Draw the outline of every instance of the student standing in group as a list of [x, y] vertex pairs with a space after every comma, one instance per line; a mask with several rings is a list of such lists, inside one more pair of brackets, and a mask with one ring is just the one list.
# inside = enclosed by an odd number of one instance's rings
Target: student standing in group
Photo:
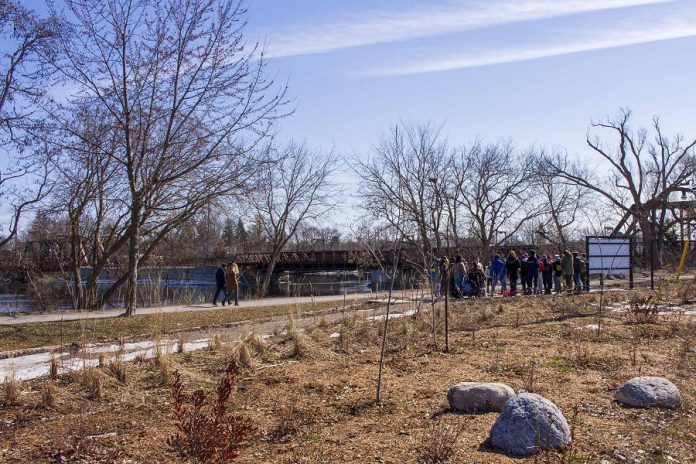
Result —
[[526, 262], [527, 260], [527, 255], [523, 252], [522, 257], [518, 260], [520, 264], [519, 271], [519, 275], [522, 285], [523, 295], [526, 295], [528, 292], [528, 271]]
[[532, 294], [536, 293], [538, 285], [539, 263], [535, 250], [530, 250], [530, 254], [527, 258], [525, 268], [526, 266], [527, 284], [527, 293]]
[[239, 269], [236, 263], [232, 262], [228, 267], [228, 270], [226, 276], [226, 280], [227, 300], [228, 304], [231, 304], [231, 297], [234, 296], [234, 306], [239, 306], [238, 299], [238, 283]]
[[582, 260], [578, 252], [572, 252], [573, 260], [573, 265], [574, 287], [574, 291], [579, 294], [582, 290], [581, 274], [582, 266]]
[[562, 269], [564, 281], [564, 289], [566, 293], [571, 293], [573, 288], [574, 267], [574, 263], [573, 256], [569, 250], [565, 250], [562, 259]]
[[517, 282], [521, 265], [514, 251], [511, 251], [505, 264], [507, 274], [510, 284], [510, 291], [513, 296], [517, 294]]
[[552, 292], [552, 285], [554, 269], [553, 268], [553, 264], [550, 259], [550, 256], [544, 255], [541, 262], [543, 267], [542, 271], [543, 283], [543, 290], [546, 295], [550, 295]]
[[582, 254], [581, 278], [583, 285], [583, 291], [590, 292], [589, 279], [589, 264], [586, 253]]
[[217, 306], [217, 299], [222, 291], [222, 305], [224, 306], [227, 299], [226, 282], [226, 264], [221, 264], [218, 268], [215, 275], [216, 287], [216, 292], [214, 296], [213, 302], [213, 306]]
[[486, 295], [490, 296], [491, 294], [492, 296], [492, 284], [493, 280], [492, 273], [492, 263], [488, 262], [485, 268], [486, 290]]
[[456, 255], [455, 262], [453, 268], [454, 277], [455, 281], [455, 287], [458, 297], [462, 298], [464, 294], [463, 291], [464, 277], [467, 271], [465, 266], [460, 255]]
[[563, 268], [560, 255], [555, 255], [553, 263], [553, 273], [554, 291], [557, 295], [562, 293], [562, 284]]
[[496, 286], [500, 281], [502, 290], [503, 293], [507, 290], [506, 285], [506, 281], [505, 277], [506, 273], [506, 269], [505, 262], [501, 259], [500, 255], [496, 254], [491, 264], [491, 275], [492, 279], [491, 286], [491, 294], [494, 295], [495, 294]]

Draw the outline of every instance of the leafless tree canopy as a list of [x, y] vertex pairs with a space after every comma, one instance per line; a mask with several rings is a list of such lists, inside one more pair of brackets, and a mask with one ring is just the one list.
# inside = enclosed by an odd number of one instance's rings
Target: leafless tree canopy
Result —
[[60, 29], [58, 22], [53, 17], [41, 18], [14, 0], [0, 0], [0, 39], [3, 43], [3, 51], [0, 60], [0, 140], [3, 146], [1, 150], [8, 160], [7, 165], [0, 165], [0, 211], [9, 214], [9, 220], [6, 226], [0, 229], [0, 249], [17, 235], [22, 213], [40, 203], [51, 189], [48, 180], [48, 162], [51, 152], [44, 146], [31, 146], [24, 134], [26, 128], [31, 126], [33, 116], [45, 91], [43, 86], [46, 74], [40, 58], [51, 50], [51, 46]]
[[[241, 195], [250, 189], [251, 176], [260, 161], [256, 149], [267, 136], [275, 121], [284, 115], [285, 89], [264, 78], [266, 63], [257, 45], [247, 46], [242, 37], [247, 15], [242, 1], [233, 0], [169, 0], [155, 5], [146, 1], [107, 1], [67, 0], [66, 33], [60, 36], [58, 53], [48, 58], [54, 73], [79, 90], [64, 102], [56, 102], [51, 111], [54, 142], [71, 157], [87, 151], [97, 156], [106, 154], [110, 168], [117, 171], [107, 179], [117, 182], [115, 194], [118, 206], [110, 218], [106, 233], [112, 238], [110, 247], [105, 247], [98, 264], [102, 266], [127, 242], [128, 268], [115, 285], [128, 284], [127, 314], [135, 309], [139, 262], [148, 258], [157, 245], [175, 228], [205, 206], [227, 195]], [[75, 122], [86, 107], [101, 119], [97, 131]], [[61, 171], [78, 182], [85, 173]]]
[[686, 140], [680, 135], [671, 138], [664, 135], [658, 119], [653, 120], [652, 130], [633, 128], [631, 124], [632, 113], [628, 110], [622, 110], [617, 117], [593, 123], [592, 128], [601, 133], [616, 140], [615, 144], [607, 142], [598, 135], [588, 134], [587, 143], [595, 157], [607, 168], [592, 169], [588, 166], [559, 157], [548, 156], [544, 158], [545, 166], [549, 173], [569, 184], [594, 193], [621, 215], [615, 224], [613, 234], [623, 233], [630, 234], [640, 231], [644, 249], [648, 250], [653, 239], [662, 243], [670, 226], [670, 200], [685, 188], [690, 188], [696, 174], [696, 139]]
[[263, 165], [255, 178], [256, 190], [249, 199], [255, 215], [259, 218], [270, 247], [270, 258], [265, 272], [260, 291], [262, 295], [268, 291], [271, 276], [279, 255], [296, 235], [301, 226], [314, 222], [333, 209], [337, 205], [341, 190], [329, 179], [338, 167], [338, 158], [332, 153], [325, 155], [310, 149], [306, 145], [295, 142], [291, 142], [283, 148], [271, 151], [271, 161]]

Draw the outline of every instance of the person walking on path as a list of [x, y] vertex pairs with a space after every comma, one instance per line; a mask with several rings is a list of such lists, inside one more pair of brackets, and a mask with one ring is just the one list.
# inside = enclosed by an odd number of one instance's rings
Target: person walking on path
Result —
[[227, 299], [226, 280], [226, 264], [221, 264], [218, 268], [215, 275], [216, 286], [216, 290], [213, 301], [213, 306], [217, 306], [217, 299], [222, 291], [222, 305], [224, 306]]
[[563, 270], [562, 263], [560, 255], [555, 255], [553, 262], [553, 273], [554, 293], [558, 294], [562, 294], [562, 284]]
[[505, 262], [501, 259], [500, 255], [496, 254], [491, 264], [491, 295], [495, 295], [496, 285], [501, 282], [502, 291], [503, 293], [507, 290], [505, 277], [506, 273], [506, 269]]
[[569, 250], [565, 250], [563, 255], [562, 262], [562, 269], [564, 281], [564, 289], [566, 293], [571, 293], [573, 288], [574, 266], [574, 262], [572, 254]]
[[465, 264], [463, 263], [460, 255], [456, 255], [455, 262], [453, 268], [454, 277], [455, 281], [455, 287], [458, 297], [462, 298], [464, 294], [463, 292], [464, 278], [467, 272]]
[[232, 262], [227, 268], [226, 281], [226, 286], [227, 300], [228, 304], [231, 304], [231, 297], [234, 296], [234, 306], [239, 306], [238, 297], [238, 285], [239, 269], [236, 263]]
[[507, 275], [510, 283], [510, 287], [511, 295], [515, 296], [517, 293], [517, 281], [519, 277], [519, 273], [521, 266], [521, 264], [514, 251], [511, 251], [509, 255], [507, 260], [505, 264]]

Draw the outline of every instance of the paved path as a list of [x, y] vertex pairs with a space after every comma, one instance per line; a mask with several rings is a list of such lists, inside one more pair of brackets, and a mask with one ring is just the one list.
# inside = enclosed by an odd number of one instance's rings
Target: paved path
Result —
[[[10, 325], [45, 322], [70, 321], [74, 320], [108, 318], [117, 317], [123, 314], [123, 308], [94, 311], [70, 311], [51, 313], [21, 313], [10, 316], [6, 315], [0, 316], [0, 325]], [[291, 297], [269, 298], [241, 301], [240, 306], [246, 308], [256, 308], [297, 304], [318, 303], [336, 301], [343, 301], [344, 295], [330, 295], [328, 296], [306, 297]], [[175, 313], [179, 312], [208, 311], [222, 308], [222, 306], [213, 306], [208, 302], [207, 304], [138, 308], [135, 315]], [[386, 291], [376, 293], [365, 293], [345, 294], [346, 301], [374, 298], [383, 298], [387, 296]], [[402, 297], [402, 291], [395, 292], [395, 297]]]

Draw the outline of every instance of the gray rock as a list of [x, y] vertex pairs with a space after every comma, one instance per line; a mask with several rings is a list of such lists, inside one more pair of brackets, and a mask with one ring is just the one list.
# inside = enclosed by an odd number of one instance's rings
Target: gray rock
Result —
[[541, 449], [560, 449], [570, 444], [572, 440], [569, 426], [561, 411], [549, 400], [538, 395], [530, 393], [523, 393], [508, 400], [491, 430], [490, 435], [491, 445], [509, 454], [517, 456], [527, 456], [535, 453]]
[[681, 401], [679, 390], [674, 384], [665, 378], [644, 376], [633, 378], [622, 385], [616, 392], [616, 400], [621, 403], [630, 406], [642, 408], [660, 407], [675, 408], [679, 406]]
[[497, 412], [501, 411], [505, 403], [511, 398], [515, 396], [514, 390], [510, 387], [501, 383], [467, 382], [462, 382], [451, 387], [448, 393], [448, 400], [450, 408], [457, 411], [469, 413]]

